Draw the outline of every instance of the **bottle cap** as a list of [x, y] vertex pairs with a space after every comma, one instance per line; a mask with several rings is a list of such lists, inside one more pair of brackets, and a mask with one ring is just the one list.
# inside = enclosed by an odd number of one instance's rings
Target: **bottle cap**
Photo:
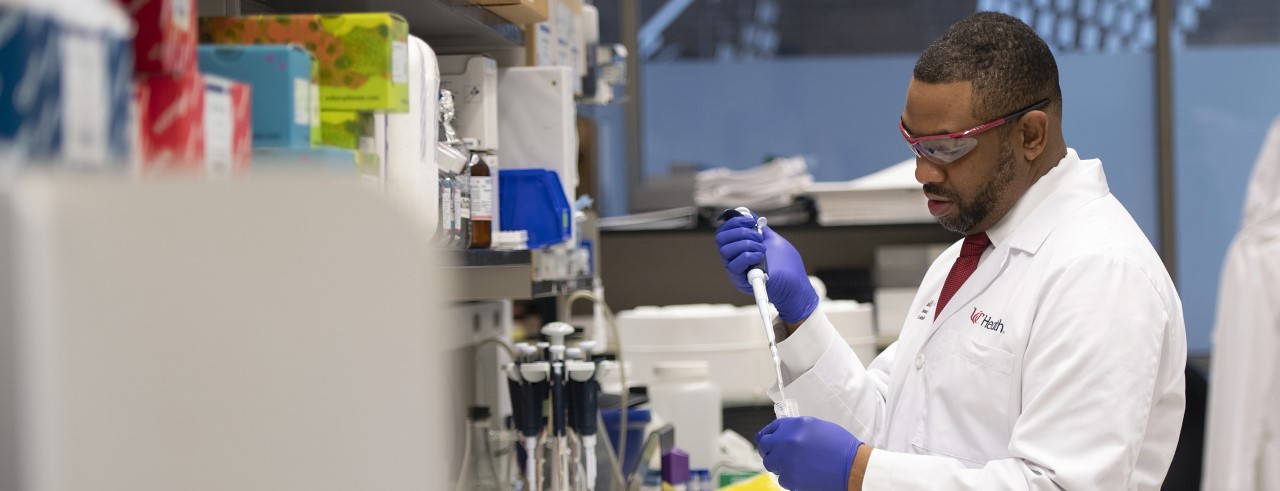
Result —
[[690, 479], [689, 454], [678, 448], [673, 448], [671, 451], [662, 455], [661, 468], [662, 478], [665, 483], [676, 485], [687, 483]]

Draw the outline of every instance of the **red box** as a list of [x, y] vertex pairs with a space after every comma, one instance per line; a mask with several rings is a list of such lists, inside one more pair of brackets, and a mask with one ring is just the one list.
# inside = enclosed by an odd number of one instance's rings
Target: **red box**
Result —
[[248, 171], [252, 161], [253, 156], [251, 86], [247, 84], [237, 82], [233, 83], [231, 95], [233, 111], [232, 156], [232, 173], [238, 175]]
[[135, 73], [179, 75], [193, 70], [197, 61], [196, 48], [198, 38], [196, 0], [118, 0], [129, 11], [138, 28], [134, 42], [135, 60]]
[[143, 175], [162, 173], [199, 173], [203, 171], [205, 150], [204, 106], [205, 98], [204, 78], [198, 71], [193, 70], [178, 76], [160, 75], [147, 76], [139, 80], [137, 94], [138, 100], [140, 144], [140, 170]]

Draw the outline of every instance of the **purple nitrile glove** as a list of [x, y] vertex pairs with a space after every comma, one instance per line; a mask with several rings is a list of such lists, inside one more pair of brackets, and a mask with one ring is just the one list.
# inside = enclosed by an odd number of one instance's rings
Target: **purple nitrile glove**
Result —
[[779, 484], [786, 489], [794, 491], [845, 491], [848, 486], [848, 478], [860, 441], [839, 425], [812, 417], [777, 419], [756, 434], [755, 440], [767, 470], [779, 476]]
[[755, 229], [755, 218], [738, 216], [725, 221], [717, 230], [716, 241], [722, 261], [736, 289], [745, 293], [753, 292], [745, 274], [753, 266], [761, 262], [761, 258], [767, 258], [768, 276], [766, 287], [770, 302], [776, 307], [782, 320], [788, 323], [795, 323], [806, 319], [817, 307], [819, 299], [807, 276], [801, 256], [790, 243], [766, 226], [759, 233]]

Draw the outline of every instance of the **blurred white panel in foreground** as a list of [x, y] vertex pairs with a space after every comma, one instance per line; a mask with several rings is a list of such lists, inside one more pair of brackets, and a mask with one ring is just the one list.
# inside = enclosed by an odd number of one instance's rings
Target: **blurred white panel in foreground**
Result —
[[444, 378], [431, 335], [441, 280], [425, 242], [393, 207], [355, 184], [280, 178], [240, 183], [159, 182], [143, 184], [85, 178], [28, 178], [5, 193], [0, 212], [0, 273], [6, 281], [0, 300], [0, 490], [389, 490], [442, 488], [450, 463], [439, 435], [449, 428], [439, 415], [446, 413]]

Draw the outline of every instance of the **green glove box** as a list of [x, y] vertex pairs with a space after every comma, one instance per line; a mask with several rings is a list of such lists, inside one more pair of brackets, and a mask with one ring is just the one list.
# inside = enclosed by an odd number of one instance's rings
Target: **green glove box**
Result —
[[208, 17], [200, 19], [201, 40], [206, 43], [229, 44], [296, 44], [309, 50], [319, 63], [320, 105], [323, 111], [363, 111], [408, 112], [407, 22], [398, 15], [390, 13], [344, 14], [265, 15], [237, 17]]

